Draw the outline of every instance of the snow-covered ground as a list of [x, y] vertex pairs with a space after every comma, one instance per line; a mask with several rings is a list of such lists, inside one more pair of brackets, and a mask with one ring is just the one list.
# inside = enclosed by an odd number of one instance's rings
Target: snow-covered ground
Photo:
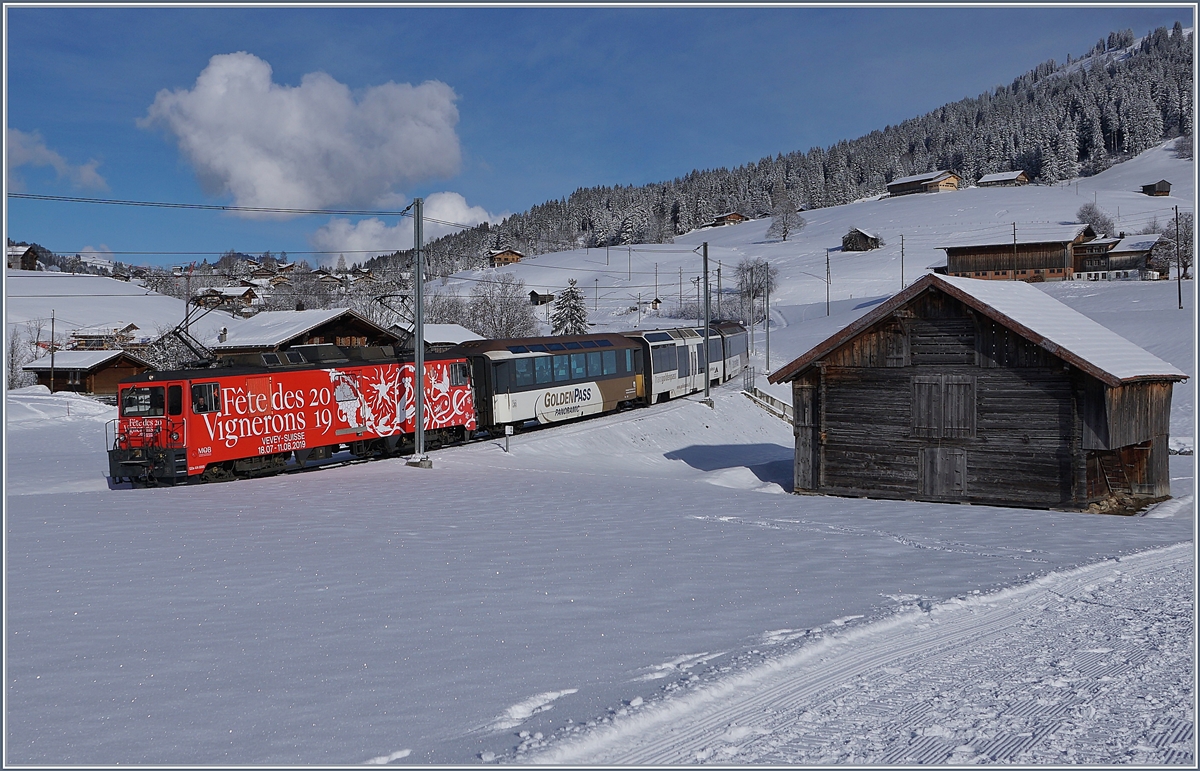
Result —
[[[323, 468], [283, 477], [169, 489], [110, 490], [105, 481], [105, 425], [114, 411], [90, 400], [30, 387], [6, 398], [6, 764], [63, 764], [641, 763], [1194, 763], [1194, 456], [1171, 456], [1173, 499], [1136, 518], [1015, 509], [791, 495], [791, 428], [745, 399], [737, 381], [715, 390], [713, 409], [691, 398], [516, 437], [438, 451], [431, 471], [392, 460]], [[824, 259], [754, 237], [760, 222], [680, 237], [674, 247], [719, 237], [727, 254], [769, 254], [781, 269], [779, 305], [773, 309], [771, 365], [777, 367], [900, 286], [886, 253], [844, 258], [827, 320], [822, 282], [813, 290], [803, 272]], [[1194, 375], [1193, 287], [1178, 311], [1173, 282], [1045, 285], [1046, 291]], [[919, 224], [980, 223], [971, 195], [1002, 192], [1011, 211], [1024, 196], [1077, 196], [1066, 187], [917, 196], [932, 212]], [[1154, 151], [1108, 173], [1190, 186], [1191, 166]], [[845, 224], [886, 201], [809, 213], [809, 233], [839, 240]], [[1176, 447], [1194, 445], [1192, 381], [1176, 387], [1172, 423]], [[520, 269], [550, 272], [546, 255]], [[766, 365], [761, 337], [755, 364]], [[1132, 187], [1118, 179], [1110, 195]]]

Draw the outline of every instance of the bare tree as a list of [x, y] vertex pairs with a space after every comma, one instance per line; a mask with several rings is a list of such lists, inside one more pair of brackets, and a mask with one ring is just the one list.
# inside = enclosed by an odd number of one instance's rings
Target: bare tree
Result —
[[22, 371], [22, 367], [34, 359], [36, 343], [31, 333], [31, 327], [28, 323], [23, 328], [14, 324], [9, 329], [7, 344], [7, 355], [6, 359], [7, 371], [7, 388], [12, 389], [32, 385], [36, 380], [35, 374]]
[[1111, 216], [1094, 203], [1089, 202], [1080, 207], [1076, 215], [1077, 221], [1091, 225], [1098, 234], [1111, 235], [1115, 233], [1115, 224]]
[[469, 312], [467, 327], [484, 337], [494, 339], [533, 336], [537, 334], [537, 322], [523, 281], [519, 280], [510, 272], [482, 281], [473, 288], [468, 308]]
[[769, 238], [777, 237], [786, 242], [788, 235], [801, 231], [807, 223], [798, 210], [785, 188], [782, 177], [777, 177], [772, 195], [772, 223], [766, 234]]
[[735, 269], [735, 277], [741, 299], [742, 321], [755, 324], [762, 317], [756, 306], [756, 301], [775, 289], [777, 283], [778, 271], [761, 258], [747, 258], [739, 262]]
[[[1179, 225], [1177, 233], [1175, 217], [1170, 217], [1164, 229], [1151, 232], [1162, 232], [1162, 238], [1156, 243], [1149, 260], [1150, 266], [1164, 275], [1170, 275], [1171, 269], [1182, 270], [1182, 278], [1190, 278], [1193, 260], [1194, 238], [1194, 214], [1181, 212], [1179, 216]], [[1157, 225], [1157, 219], [1151, 223]]]

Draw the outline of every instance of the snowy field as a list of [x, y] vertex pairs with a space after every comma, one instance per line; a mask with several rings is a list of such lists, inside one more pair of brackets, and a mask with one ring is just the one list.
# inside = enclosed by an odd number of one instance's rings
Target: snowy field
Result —
[[[714, 391], [714, 408], [687, 399], [514, 437], [508, 454], [497, 441], [439, 450], [429, 471], [392, 460], [321, 468], [283, 477], [169, 489], [110, 490], [106, 483], [105, 426], [114, 409], [80, 397], [23, 388], [6, 396], [6, 764], [686, 763], [1065, 763], [1194, 764], [1194, 455], [1171, 456], [1173, 498], [1139, 517], [791, 495], [791, 428], [749, 402], [734, 382]], [[808, 286], [814, 253], [785, 258], [792, 245], [755, 243], [756, 222], [702, 234], [733, 254], [778, 254], [781, 288], [773, 316], [771, 367], [779, 366], [899, 287], [888, 254], [869, 253], [853, 289], [839, 284], [826, 320], [823, 283]], [[1047, 292], [1194, 375], [1193, 286], [1184, 283], [1186, 310], [1176, 310], [1174, 282], [1045, 285]], [[1011, 211], [1023, 195], [1079, 198], [1065, 187], [945, 194], [889, 203], [929, 207], [928, 224], [973, 227], [971, 196], [1002, 192]], [[1191, 166], [1155, 150], [1110, 172], [1114, 198], [1138, 179], [1167, 177], [1191, 199]], [[812, 238], [840, 237], [845, 223], [890, 202], [879, 201], [808, 213]], [[1176, 387], [1172, 420], [1174, 447], [1194, 446], [1194, 386]], [[521, 270], [545, 270], [546, 255]], [[766, 364], [760, 337], [755, 364]]]

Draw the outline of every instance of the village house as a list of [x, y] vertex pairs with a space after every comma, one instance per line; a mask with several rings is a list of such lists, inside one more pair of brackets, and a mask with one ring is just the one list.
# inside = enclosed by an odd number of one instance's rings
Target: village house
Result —
[[1148, 269], [1149, 257], [1153, 249], [1161, 238], [1161, 234], [1142, 234], [1131, 236], [1122, 233], [1117, 237], [1098, 238], [1075, 247], [1074, 280], [1134, 280], [1159, 278], [1157, 272]]
[[1026, 172], [1022, 170], [987, 174], [979, 178], [976, 184], [979, 187], [1006, 187], [1027, 185], [1030, 181]]
[[32, 246], [8, 246], [6, 251], [7, 259], [6, 267], [12, 269], [32, 271], [37, 270], [37, 256]]
[[962, 178], [954, 172], [945, 170], [940, 170], [898, 178], [886, 186], [888, 195], [893, 197], [918, 193], [932, 193], [958, 190], [962, 182]]
[[1171, 184], [1167, 180], [1163, 179], [1155, 183], [1144, 185], [1141, 190], [1145, 195], [1154, 196], [1170, 196]]
[[736, 211], [732, 211], [718, 215], [710, 222], [700, 227], [718, 227], [727, 225], [738, 224], [749, 220], [750, 218]]
[[489, 255], [490, 265], [494, 268], [516, 263], [524, 259], [525, 255], [517, 250], [509, 248], [498, 250], [490, 250]]
[[859, 228], [853, 228], [842, 238], [842, 251], [866, 251], [876, 249], [880, 247], [882, 243], [881, 239], [876, 235], [868, 232]]
[[532, 306], [540, 306], [545, 305], [554, 301], [555, 295], [551, 293], [539, 293], [535, 290], [530, 292], [530, 301]]
[[21, 368], [36, 375], [38, 384], [47, 387], [53, 392], [68, 391], [107, 397], [115, 397], [119, 380], [140, 374], [154, 367], [129, 351], [117, 350], [62, 350], [55, 352], [54, 356], [44, 355]]
[[991, 282], [929, 274], [769, 376], [771, 383], [792, 383], [795, 443], [794, 488], [799, 493], [1055, 508], [1127, 511], [1170, 494], [1168, 442], [1172, 385], [1187, 378], [1183, 372], [1028, 284]]
[[349, 308], [289, 311], [265, 311], [242, 321], [235, 327], [220, 334], [216, 341], [201, 341], [220, 359], [241, 359], [247, 356], [253, 359], [255, 354], [283, 352], [297, 346], [331, 344], [344, 348], [367, 347], [394, 345], [399, 341], [397, 335], [379, 326]]
[[1007, 233], [1000, 231], [965, 239], [953, 245], [936, 247], [947, 251], [946, 275], [998, 280], [1017, 280], [1034, 282], [1067, 280], [1073, 277], [1075, 262], [1075, 250], [1079, 245], [1094, 239], [1097, 235], [1090, 225], [1081, 222], [1067, 225], [1035, 225], [1019, 226]]
[[110, 350], [125, 347], [135, 341], [135, 333], [139, 328], [136, 324], [123, 322], [110, 322], [110, 323], [78, 328], [71, 331], [67, 347], [74, 350]]

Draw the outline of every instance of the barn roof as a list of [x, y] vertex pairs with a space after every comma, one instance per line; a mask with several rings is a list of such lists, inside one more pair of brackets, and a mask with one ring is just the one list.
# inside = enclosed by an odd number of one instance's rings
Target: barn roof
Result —
[[872, 239], [879, 238], [876, 234], [866, 231], [861, 228], [856, 227], [852, 227], [847, 235], [856, 232], [860, 233], [868, 238]]
[[295, 337], [305, 334], [322, 325], [347, 314], [366, 324], [374, 325], [349, 308], [332, 308], [295, 311], [266, 311], [244, 320], [229, 330], [225, 342], [213, 342], [208, 347], [215, 351], [248, 348], [271, 348], [282, 344]]
[[929, 172], [898, 178], [889, 183], [888, 187], [919, 182], [926, 182], [944, 178], [950, 176], [958, 176], [955, 173], [947, 170], [940, 170]]
[[994, 281], [927, 274], [907, 288], [769, 376], [770, 383], [792, 381], [816, 362], [931, 288], [940, 290], [1043, 348], [1063, 360], [1111, 386], [1142, 380], [1183, 380], [1189, 377], [1177, 368], [1027, 283], [1016, 281]]
[[[1087, 223], [1070, 223], [1064, 224], [1017, 226], [1015, 244], [1066, 243], [1073, 241], [1083, 233], [1090, 232], [1094, 237], [1095, 231]], [[963, 240], [956, 243], [935, 247], [946, 250], [968, 247], [995, 246], [1013, 246], [1014, 240], [1011, 229], [998, 229], [989, 233], [966, 236]]]
[[[89, 371], [123, 355], [142, 365], [151, 366], [147, 362], [132, 354], [123, 350], [97, 350], [93, 351], [83, 350], [57, 351], [54, 355], [54, 370], [76, 370]], [[51, 358], [48, 354], [25, 365], [22, 369], [28, 371], [49, 371], [51, 367]]]
[[1162, 234], [1139, 234], [1141, 235], [1128, 236], [1122, 239], [1114, 246], [1109, 251], [1109, 253], [1146, 252], [1154, 248], [1155, 244], [1162, 238]]
[[979, 178], [978, 183], [986, 184], [991, 182], [1014, 181], [1026, 172], [1022, 170], [1016, 170], [1018, 171], [1002, 172], [987, 174]]

